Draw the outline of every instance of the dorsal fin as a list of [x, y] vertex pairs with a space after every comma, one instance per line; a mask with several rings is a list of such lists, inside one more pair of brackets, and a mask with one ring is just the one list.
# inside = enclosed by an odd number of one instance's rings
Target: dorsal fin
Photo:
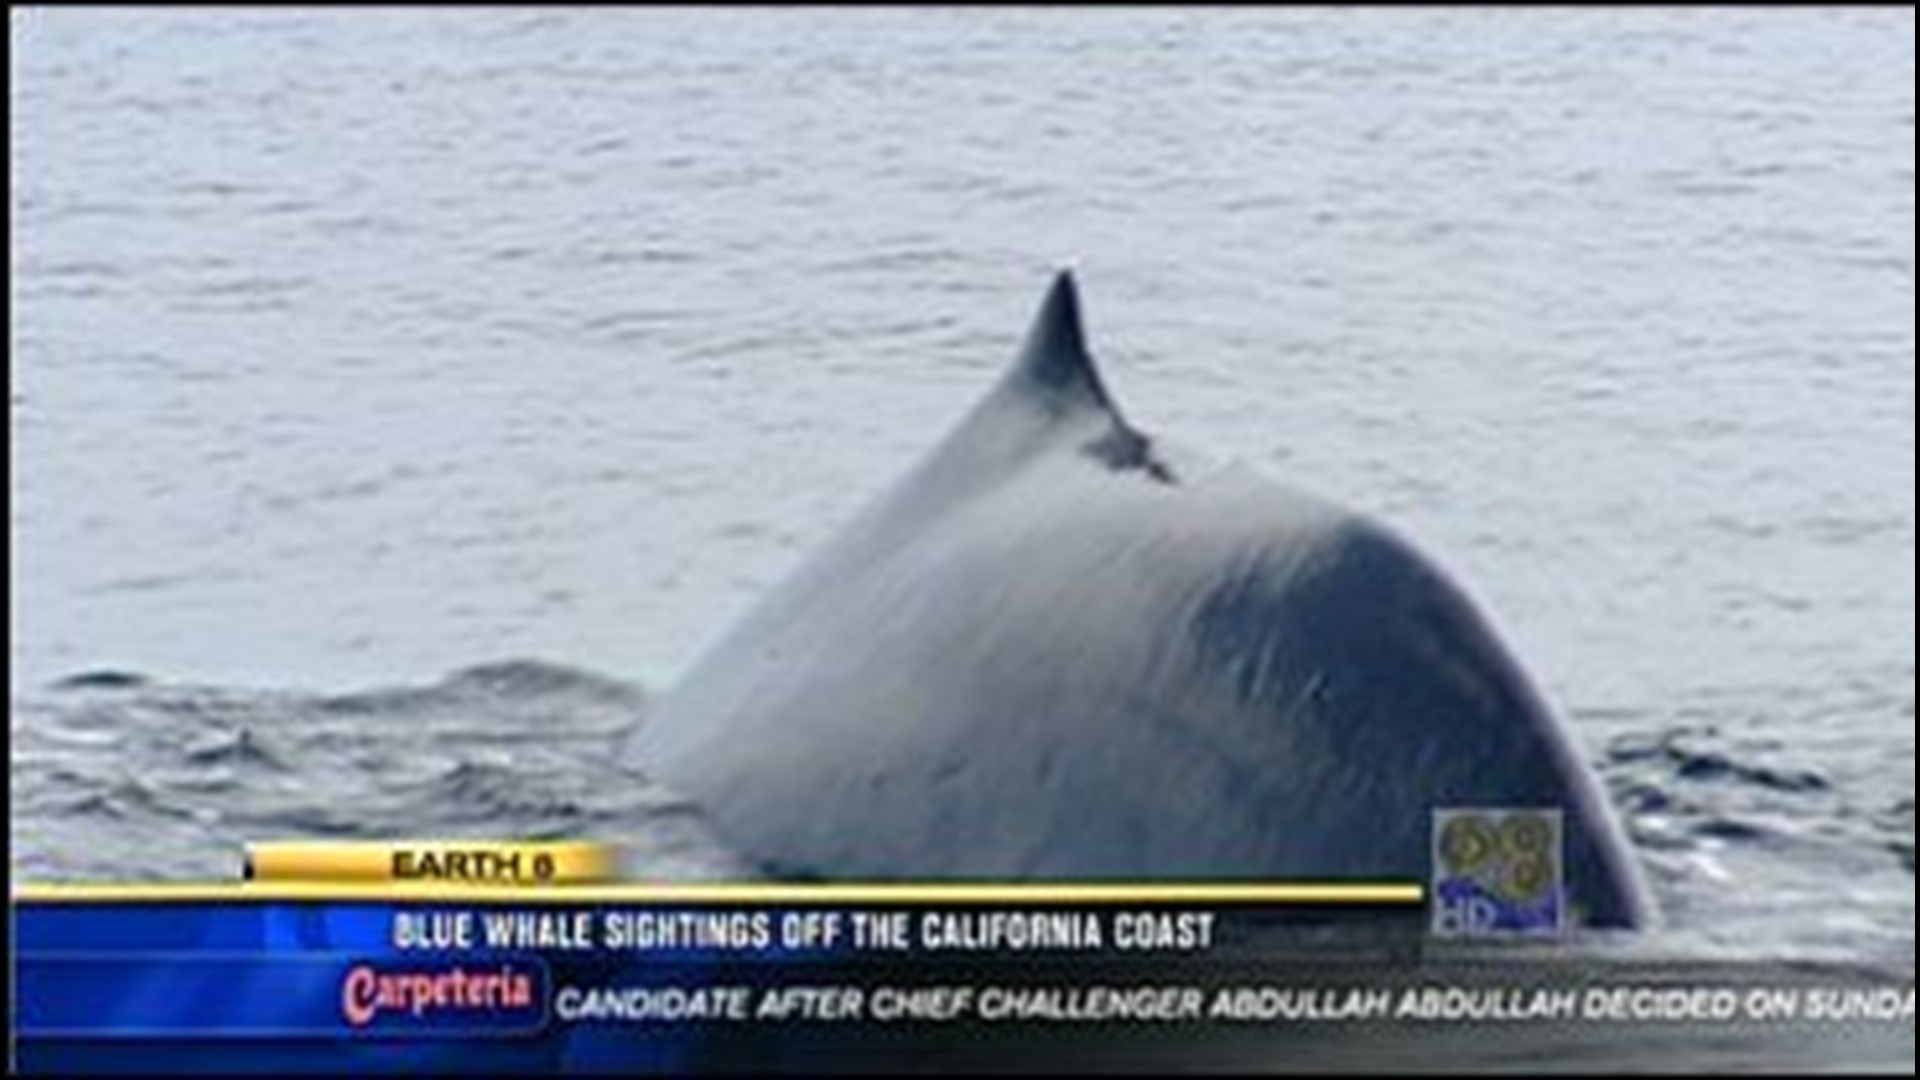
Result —
[[1076, 285], [1071, 270], [1062, 270], [1056, 277], [1039, 310], [1009, 380], [1025, 393], [1046, 395], [1058, 404], [1085, 405], [1110, 413], [1116, 413], [1094, 361], [1086, 348]]

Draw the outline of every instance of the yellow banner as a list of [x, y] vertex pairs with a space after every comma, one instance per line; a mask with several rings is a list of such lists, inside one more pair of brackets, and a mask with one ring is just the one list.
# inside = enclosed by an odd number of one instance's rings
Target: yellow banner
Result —
[[246, 878], [259, 883], [382, 883], [415, 882], [471, 885], [526, 886], [603, 884], [619, 878], [619, 852], [609, 844], [587, 841], [540, 841], [410, 840], [385, 842], [345, 842], [311, 841], [262, 843], [247, 846]]

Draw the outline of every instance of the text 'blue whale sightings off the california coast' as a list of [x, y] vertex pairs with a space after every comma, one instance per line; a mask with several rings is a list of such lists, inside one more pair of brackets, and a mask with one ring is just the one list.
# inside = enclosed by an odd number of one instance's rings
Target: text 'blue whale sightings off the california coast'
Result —
[[1472, 603], [1431, 564], [1386, 528], [1244, 469], [1171, 459], [1118, 412], [1083, 341], [1075, 287], [1064, 273], [1052, 288], [1014, 368], [941, 445], [700, 659], [634, 739], [638, 762], [703, 805], [730, 844], [779, 871], [843, 879], [1424, 880], [1429, 872], [1432, 812], [1443, 807], [1542, 807], [1564, 811], [1571, 899], [1595, 926], [1641, 926], [1651, 906], [1619, 824], [1572, 740]]

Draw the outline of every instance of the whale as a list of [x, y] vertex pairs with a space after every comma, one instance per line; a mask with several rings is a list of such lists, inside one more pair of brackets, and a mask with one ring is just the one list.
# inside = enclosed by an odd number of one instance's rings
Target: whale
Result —
[[1010, 368], [937, 444], [699, 655], [627, 744], [629, 760], [701, 806], [719, 837], [769, 874], [833, 881], [1432, 881], [1436, 815], [1449, 808], [1541, 808], [1561, 815], [1564, 896], [1581, 926], [1635, 929], [1656, 913], [1621, 823], [1567, 725], [1554, 713], [1479, 604], [1390, 526], [1237, 463], [1216, 461], [1141, 431], [1125, 418], [1087, 346], [1075, 276], [1059, 272]]

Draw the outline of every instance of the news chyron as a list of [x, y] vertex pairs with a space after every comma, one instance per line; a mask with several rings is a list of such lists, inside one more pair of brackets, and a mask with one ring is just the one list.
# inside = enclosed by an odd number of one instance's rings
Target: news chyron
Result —
[[16, 885], [17, 956], [12, 1048], [18, 1067], [36, 1073], [150, 1071], [164, 1057], [204, 1068], [299, 1072], [558, 1073], [643, 1070], [687, 1074], [911, 1067], [947, 1071], [1067, 1068], [1255, 1069], [1272, 1060], [1329, 1071], [1491, 1061], [1489, 1048], [1613, 1047], [1621, 1060], [1656, 1065], [1660, 1054], [1790, 1061], [1811, 1047], [1868, 1063], [1912, 1060], [1912, 978], [1811, 962], [1767, 968], [1616, 956], [1605, 935], [1583, 928], [1566, 867], [1564, 818], [1551, 807], [1441, 809], [1431, 818], [1431, 872], [1425, 881], [665, 881], [632, 879], [618, 847], [591, 841], [267, 842], [250, 847], [232, 879], [208, 884]]

